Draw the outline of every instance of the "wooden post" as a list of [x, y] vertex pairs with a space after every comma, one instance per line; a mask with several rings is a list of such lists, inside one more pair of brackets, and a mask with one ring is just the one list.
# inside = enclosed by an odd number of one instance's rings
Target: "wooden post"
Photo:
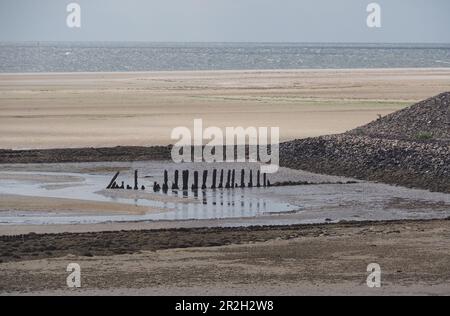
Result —
[[189, 170], [184, 170], [183, 173], [183, 191], [187, 191], [188, 189], [188, 184], [189, 174]]
[[250, 176], [249, 174], [250, 179], [249, 182], [248, 187], [252, 188], [253, 186], [253, 174], [251, 168], [250, 170]]
[[113, 185], [120, 173], [121, 172], [117, 172], [113, 177], [108, 186], [107, 185], [107, 189], [113, 188], [112, 187]]
[[167, 192], [168, 190], [168, 174], [167, 170], [164, 170], [164, 181], [163, 186], [162, 188], [163, 192]]
[[257, 187], [260, 187], [261, 186], [260, 179], [260, 170], [258, 170], [257, 173]]
[[138, 172], [139, 171], [135, 170], [134, 177], [134, 190], [138, 190], [139, 189], [138, 186]]
[[211, 189], [216, 189], [216, 183], [217, 173], [217, 169], [213, 169], [212, 184]]
[[203, 173], [202, 189], [203, 190], [207, 189], [206, 188], [206, 184], [208, 175], [208, 170], [204, 170]]
[[194, 171], [194, 176], [193, 183], [191, 187], [193, 191], [198, 190], [198, 171]]
[[179, 175], [179, 171], [177, 170], [175, 170], [174, 177], [174, 181], [172, 185], [172, 190], [179, 190], [178, 181]]
[[223, 168], [221, 171], [219, 184], [218, 187], [219, 188], [223, 188], [224, 172]]
[[230, 188], [231, 174], [231, 170], [228, 170], [227, 177], [227, 181], [225, 187], [226, 188]]
[[235, 188], [235, 169], [232, 170], [232, 175], [231, 188]]

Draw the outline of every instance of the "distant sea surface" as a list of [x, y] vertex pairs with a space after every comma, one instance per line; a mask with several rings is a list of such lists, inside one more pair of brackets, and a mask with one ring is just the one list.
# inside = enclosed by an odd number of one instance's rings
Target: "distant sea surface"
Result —
[[42, 43], [28, 42], [26, 43], [0, 43], [0, 72], [5, 73], [28, 72], [100, 72], [123, 71], [165, 71], [188, 70], [240, 70], [263, 69], [327, 69], [362, 68], [450, 67], [450, 44], [338, 44], [244, 43], [184, 43], [78, 42], [48, 42]]

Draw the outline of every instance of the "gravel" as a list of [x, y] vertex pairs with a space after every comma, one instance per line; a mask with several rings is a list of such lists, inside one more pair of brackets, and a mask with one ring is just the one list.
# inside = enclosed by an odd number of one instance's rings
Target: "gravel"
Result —
[[280, 144], [280, 160], [282, 166], [314, 172], [344, 176], [367, 180], [450, 193], [450, 97], [450, 93], [443, 93], [361, 127], [343, 134], [296, 140]]

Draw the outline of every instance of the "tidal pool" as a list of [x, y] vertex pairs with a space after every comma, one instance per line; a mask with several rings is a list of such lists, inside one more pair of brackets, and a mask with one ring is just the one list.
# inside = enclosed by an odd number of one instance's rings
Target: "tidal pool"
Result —
[[[0, 225], [90, 224], [116, 222], [169, 221], [174, 222], [192, 220], [215, 220], [218, 225], [286, 224], [349, 220], [376, 220], [426, 218], [442, 218], [450, 216], [450, 195], [391, 186], [383, 184], [358, 181], [350, 184], [343, 184], [354, 179], [314, 174], [302, 171], [282, 168], [275, 174], [268, 176], [271, 183], [290, 181], [306, 181], [309, 185], [300, 185], [260, 188], [210, 189], [194, 191], [183, 191], [153, 192], [152, 185], [154, 181], [163, 183], [163, 171], [168, 170], [170, 182], [175, 170], [199, 170], [201, 182], [201, 170], [210, 170], [207, 187], [211, 187], [211, 172], [214, 168], [238, 171], [236, 183], [240, 181], [240, 170], [244, 167], [248, 179], [248, 170], [252, 169], [255, 175], [259, 166], [255, 164], [186, 164], [180, 165], [167, 162], [152, 162], [87, 163], [4, 165], [0, 166], [0, 201], [5, 200], [0, 205]], [[134, 170], [138, 170], [139, 186], [144, 185], [146, 190], [133, 190], [105, 189], [117, 169], [120, 173], [117, 182], [133, 185]], [[20, 203], [14, 204], [14, 198], [46, 198], [44, 207], [34, 211], [32, 199], [27, 208], [20, 209]], [[113, 205], [123, 211], [108, 212], [108, 205]], [[64, 206], [58, 209], [52, 202], [64, 200]], [[84, 204], [82, 212], [76, 208], [81, 200]], [[130, 207], [137, 207], [140, 212], [127, 212]], [[106, 203], [100, 212], [96, 203]], [[193, 183], [190, 176], [189, 188]]]

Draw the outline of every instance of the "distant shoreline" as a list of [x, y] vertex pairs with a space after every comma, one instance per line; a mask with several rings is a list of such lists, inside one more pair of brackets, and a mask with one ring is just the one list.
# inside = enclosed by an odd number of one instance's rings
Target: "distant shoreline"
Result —
[[82, 75], [131, 75], [138, 74], [142, 75], [161, 74], [190, 74], [188, 73], [196, 74], [209, 73], [213, 74], [246, 73], [275, 73], [284, 72], [289, 73], [328, 72], [366, 72], [399, 71], [443, 71], [448, 72], [450, 69], [450, 61], [448, 67], [404, 67], [368, 68], [302, 68], [282, 69], [284, 68], [276, 69], [234, 69], [212, 70], [165, 70], [143, 71], [99, 71], [51, 72], [0, 72], [0, 76], [24, 76], [45, 75], [50, 76], [55, 75], [71, 75], [75, 76]]

